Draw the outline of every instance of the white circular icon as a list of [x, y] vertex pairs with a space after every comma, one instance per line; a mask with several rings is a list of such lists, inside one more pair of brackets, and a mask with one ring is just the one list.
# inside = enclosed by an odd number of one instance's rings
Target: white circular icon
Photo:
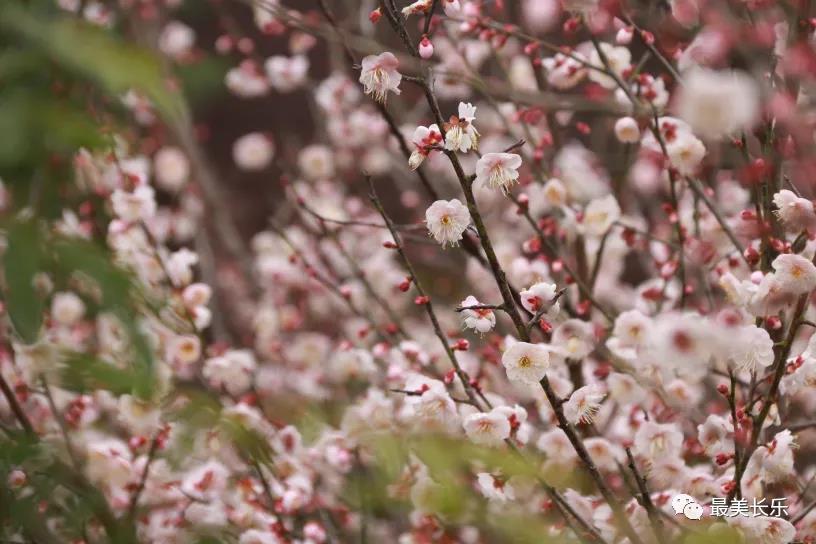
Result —
[[671, 502], [672, 509], [675, 513], [675, 515], [683, 513], [684, 509], [688, 504], [696, 502], [694, 498], [687, 494], [679, 494], [674, 496]]

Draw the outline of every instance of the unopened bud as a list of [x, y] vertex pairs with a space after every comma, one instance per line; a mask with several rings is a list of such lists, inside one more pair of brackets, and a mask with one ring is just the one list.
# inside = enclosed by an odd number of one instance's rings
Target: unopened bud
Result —
[[431, 58], [434, 53], [434, 48], [432, 43], [427, 36], [423, 36], [423, 37], [419, 45], [419, 53], [421, 58], [426, 60]]

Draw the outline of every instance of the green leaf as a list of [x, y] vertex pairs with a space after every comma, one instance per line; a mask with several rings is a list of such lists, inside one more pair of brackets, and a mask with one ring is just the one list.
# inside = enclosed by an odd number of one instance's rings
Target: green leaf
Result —
[[6, 2], [0, 12], [0, 27], [16, 35], [41, 50], [63, 66], [97, 82], [110, 94], [118, 96], [131, 89], [137, 89], [149, 97], [165, 116], [176, 117], [183, 113], [183, 104], [179, 95], [171, 92], [166, 84], [159, 59], [147, 50], [122, 41], [106, 30], [75, 19], [65, 18], [48, 21], [33, 16], [19, 6]]
[[134, 311], [133, 281], [128, 273], [112, 264], [112, 256], [92, 243], [77, 239], [63, 239], [54, 243], [54, 251], [62, 269], [69, 272], [81, 273], [94, 280], [100, 288], [102, 296], [101, 306], [115, 315], [124, 325], [130, 339], [134, 352], [133, 379], [131, 386], [134, 393], [141, 398], [149, 398], [153, 392], [153, 355], [152, 350], [135, 317], [138, 313]]
[[15, 331], [26, 344], [36, 343], [41, 328], [44, 302], [36, 290], [33, 282], [36, 274], [40, 272], [44, 263], [41, 237], [37, 226], [33, 221], [13, 224], [8, 232], [7, 240], [8, 245], [3, 258], [3, 263], [6, 282], [6, 291], [5, 295], [8, 312]]
[[121, 369], [108, 362], [88, 355], [77, 353], [70, 356], [64, 361], [64, 365], [61, 369], [61, 375], [60, 386], [66, 389], [81, 392], [87, 392], [101, 389], [109, 391], [117, 395], [128, 394], [132, 392], [134, 384], [138, 381], [132, 369]]

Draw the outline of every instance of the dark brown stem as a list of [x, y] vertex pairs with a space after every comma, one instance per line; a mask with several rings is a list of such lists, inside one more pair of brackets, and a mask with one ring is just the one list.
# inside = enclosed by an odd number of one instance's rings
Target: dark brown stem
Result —
[[394, 228], [391, 220], [381, 203], [377, 195], [372, 178], [367, 178], [370, 190], [370, 199], [388, 227], [396, 245], [396, 250], [403, 264], [408, 271], [417, 293], [427, 301], [423, 305], [437, 337], [441, 343], [469, 399], [474, 405], [479, 406], [476, 393], [473, 388], [467, 375], [459, 364], [455, 354], [442, 330], [434, 310], [432, 301], [425, 291], [411, 262], [405, 253], [399, 232]]
[[634, 457], [631, 452], [630, 448], [626, 447], [625, 450], [628, 460], [628, 466], [634, 477], [640, 494], [640, 502], [646, 511], [653, 529], [657, 537], [659, 542], [667, 542], [663, 522], [652, 500], [645, 480], [638, 470]]
[[634, 529], [617, 497], [613, 493], [603, 478], [579, 436], [564, 414], [561, 401], [552, 388], [549, 379], [545, 376], [540, 383], [555, 414], [560, 428], [564, 431], [573, 448], [601, 494], [610, 507], [617, 523], [633, 544], [644, 544]]

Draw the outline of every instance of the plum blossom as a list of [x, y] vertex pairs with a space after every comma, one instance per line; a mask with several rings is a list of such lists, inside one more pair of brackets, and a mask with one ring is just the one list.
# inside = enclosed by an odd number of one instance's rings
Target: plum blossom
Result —
[[[482, 334], [489, 332], [496, 326], [496, 317], [494, 311], [489, 309], [474, 308], [476, 309], [464, 309], [461, 313], [465, 327], [476, 331]], [[477, 298], [471, 295], [461, 302], [460, 307], [465, 308], [481, 305]]]
[[479, 138], [479, 133], [473, 124], [476, 113], [476, 108], [469, 103], [460, 103], [458, 109], [458, 116], [452, 116], [448, 122], [444, 125], [445, 135], [445, 149], [452, 151], [458, 151], [464, 153], [471, 149], [478, 150]]
[[177, 192], [189, 181], [190, 173], [190, 167], [189, 162], [186, 156], [180, 149], [171, 146], [167, 146], [160, 149], [154, 157], [154, 169], [158, 185], [162, 188], [172, 192]]
[[816, 268], [811, 261], [799, 255], [793, 254], [782, 254], [775, 258], [771, 265], [775, 271], [775, 276], [780, 283], [780, 287], [785, 291], [792, 294], [797, 295], [808, 293], [816, 287]]
[[222, 355], [210, 358], [205, 361], [202, 374], [214, 388], [223, 388], [231, 394], [236, 395], [243, 393], [251, 386], [253, 374], [257, 367], [257, 363], [251, 351], [245, 350], [230, 350]]
[[524, 342], [515, 342], [502, 354], [502, 364], [506, 370], [508, 379], [512, 381], [529, 384], [535, 384], [544, 378], [550, 365], [550, 357], [549, 350], [541, 345]]
[[271, 85], [274, 89], [282, 93], [292, 92], [304, 84], [308, 76], [309, 63], [308, 58], [302, 55], [298, 55], [291, 57], [287, 57], [279, 55], [275, 55], [267, 59], [264, 64], [264, 68]]
[[552, 57], [546, 58], [542, 61], [543, 66], [547, 72], [547, 80], [550, 85], [559, 90], [567, 90], [579, 84], [587, 76], [587, 70], [583, 62], [583, 57], [577, 53], [573, 56], [568, 56], [561, 53], [558, 53]]
[[677, 102], [677, 110], [679, 117], [685, 120], [696, 134], [708, 139], [716, 139], [743, 129], [750, 129], [757, 117], [759, 105], [759, 92], [753, 79], [743, 72], [735, 71], [715, 71], [702, 68], [698, 68], [690, 71], [684, 77], [684, 85], [679, 91]]
[[476, 444], [487, 446], [500, 446], [505, 439], [509, 438], [511, 429], [510, 423], [505, 415], [496, 409], [494, 409], [487, 413], [474, 413], [464, 419], [463, 426], [466, 434], [469, 439]]
[[741, 328], [734, 337], [733, 344], [729, 345], [730, 359], [738, 370], [751, 372], [758, 371], [771, 365], [775, 358], [773, 341], [766, 330], [752, 325], [748, 325]]
[[86, 309], [85, 304], [79, 296], [72, 292], [60, 292], [53, 295], [51, 307], [51, 316], [58, 324], [69, 326], [74, 324], [80, 320], [84, 316]]
[[378, 55], [369, 55], [362, 60], [362, 69], [359, 81], [364, 87], [366, 94], [371, 94], [377, 102], [385, 103], [388, 93], [391, 92], [398, 95], [401, 93], [399, 86], [402, 76], [397, 70], [399, 66], [399, 61], [391, 52], [385, 52]]
[[477, 482], [481, 493], [490, 501], [505, 502], [509, 500], [511, 501], [515, 499], [515, 492], [512, 486], [507, 482], [489, 473], [479, 473], [477, 476]]
[[797, 234], [803, 230], [816, 231], [816, 210], [812, 201], [799, 197], [790, 190], [784, 189], [774, 194], [773, 201], [777, 208], [776, 213], [782, 223], [788, 231]]
[[[588, 61], [592, 66], [608, 68], [620, 78], [624, 71], [630, 67], [631, 59], [631, 53], [627, 47], [616, 46], [606, 43], [600, 43], [599, 49], [593, 49], [590, 54]], [[599, 70], [589, 70], [588, 75], [589, 79], [596, 82], [604, 87], [608, 89], [614, 89], [617, 85], [616, 81], [610, 76]], [[606, 64], [602, 61], [601, 53], [606, 60]]]
[[435, 240], [443, 246], [450, 245], [457, 245], [471, 221], [471, 217], [468, 208], [457, 199], [454, 199], [449, 201], [439, 200], [433, 203], [426, 211], [426, 224], [430, 233]]
[[264, 134], [253, 132], [244, 135], [235, 141], [233, 145], [233, 159], [239, 168], [246, 171], [260, 171], [265, 169], [271, 162], [274, 156], [274, 147], [272, 141]]
[[412, 143], [416, 146], [409, 159], [409, 165], [412, 170], [416, 170], [433, 151], [442, 144], [443, 137], [437, 125], [434, 124], [427, 127], [423, 126], [417, 127], [412, 137]]
[[152, 218], [156, 212], [157, 207], [153, 188], [147, 185], [139, 185], [131, 192], [118, 189], [111, 195], [111, 201], [114, 212], [121, 220], [128, 222], [135, 222], [148, 220]]
[[567, 420], [574, 424], [583, 423], [590, 423], [600, 408], [601, 403], [606, 395], [604, 388], [599, 384], [589, 384], [574, 391], [563, 407]]
[[522, 159], [518, 154], [510, 153], [487, 153], [480, 158], [476, 167], [476, 174], [475, 183], [493, 189], [500, 189], [506, 194], [519, 177], [518, 169], [522, 163]]
[[519, 293], [522, 305], [529, 312], [536, 314], [543, 309], [547, 307], [546, 315], [549, 319], [553, 319], [558, 313], [560, 309], [560, 304], [557, 299], [558, 294], [558, 290], [555, 284], [544, 282], [537, 282]]
[[637, 121], [631, 117], [622, 117], [616, 121], [614, 129], [616, 137], [623, 143], [631, 144], [632, 143], [637, 143], [640, 139], [641, 133]]
[[612, 194], [605, 197], [592, 200], [585, 208], [581, 225], [585, 233], [592, 236], [603, 236], [620, 217], [621, 211], [616, 198]]

